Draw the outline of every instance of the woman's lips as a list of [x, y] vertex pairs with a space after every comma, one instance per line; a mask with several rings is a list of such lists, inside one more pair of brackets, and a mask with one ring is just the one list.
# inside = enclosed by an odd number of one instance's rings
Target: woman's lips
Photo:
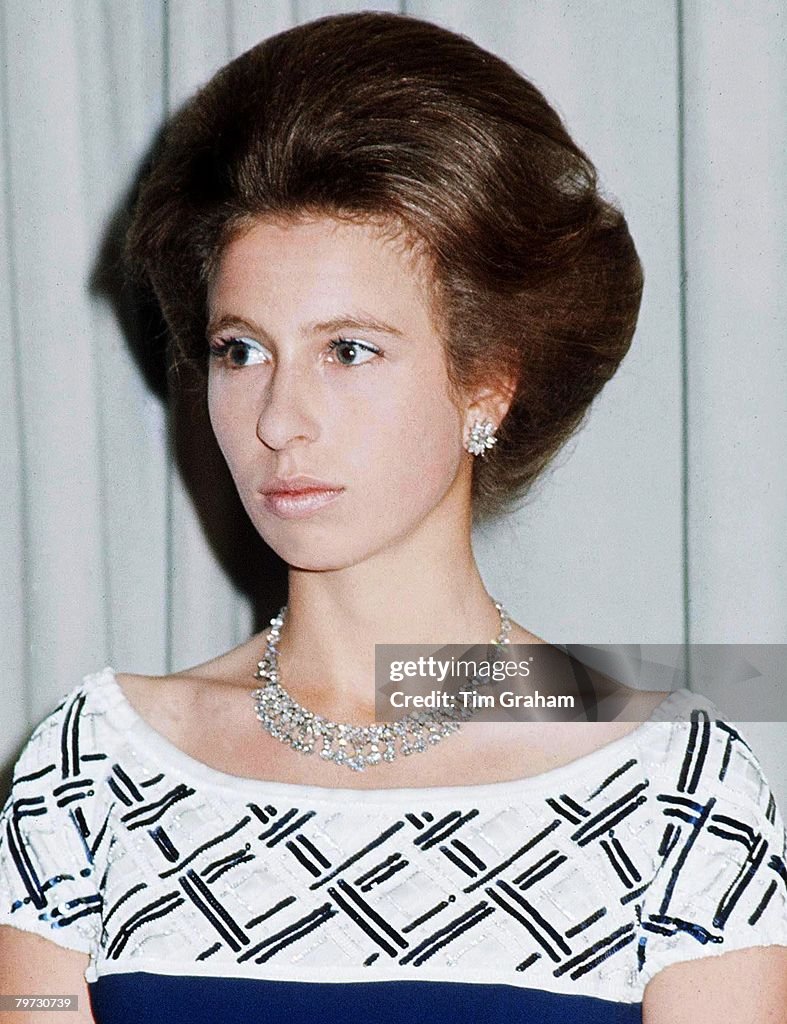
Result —
[[334, 501], [343, 493], [344, 488], [337, 489], [313, 489], [293, 491], [284, 491], [264, 493], [262, 497], [265, 508], [276, 516], [285, 519], [297, 519], [306, 518]]

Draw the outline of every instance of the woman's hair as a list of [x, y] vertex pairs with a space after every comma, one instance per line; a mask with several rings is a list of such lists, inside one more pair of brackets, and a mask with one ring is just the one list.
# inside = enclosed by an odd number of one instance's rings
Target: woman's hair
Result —
[[510, 408], [498, 430], [498, 443], [474, 464], [472, 498], [476, 520], [509, 510], [580, 424], [591, 403], [625, 356], [635, 327], [642, 290], [641, 267], [623, 215], [599, 194], [595, 169], [540, 92], [503, 61], [462, 36], [407, 16], [364, 13], [326, 17], [271, 37], [224, 66], [171, 120], [150, 174], [142, 184], [126, 245], [132, 265], [151, 282], [171, 332], [170, 367], [188, 364], [206, 374], [207, 289], [226, 243], [255, 218], [326, 215], [392, 225], [427, 254], [437, 321], [445, 345], [449, 379], [457, 395], [479, 384], [517, 381]]

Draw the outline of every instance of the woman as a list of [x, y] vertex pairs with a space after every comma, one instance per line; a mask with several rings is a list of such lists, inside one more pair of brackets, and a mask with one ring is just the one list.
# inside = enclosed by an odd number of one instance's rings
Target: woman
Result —
[[756, 759], [739, 733], [688, 692], [635, 694], [625, 722], [442, 723], [374, 731], [374, 644], [542, 643], [489, 597], [471, 552], [471, 523], [513, 507], [577, 425], [628, 349], [642, 293], [640, 267], [623, 216], [597, 194], [594, 170], [539, 92], [501, 61], [458, 36], [411, 18], [371, 14], [323, 19], [268, 40], [228, 65], [175, 117], [139, 200], [129, 238], [130, 256], [152, 282], [172, 332], [174, 366], [202, 374], [213, 429], [254, 527], [289, 566], [289, 602], [267, 631], [208, 663], [159, 679], [103, 671], [85, 678], [37, 729], [18, 763], [0, 848], [2, 991], [81, 994], [77, 1020], [196, 1021], [244, 1017], [428, 1019], [696, 1022], [741, 1017], [776, 1020], [784, 1007], [787, 927], [783, 824]]

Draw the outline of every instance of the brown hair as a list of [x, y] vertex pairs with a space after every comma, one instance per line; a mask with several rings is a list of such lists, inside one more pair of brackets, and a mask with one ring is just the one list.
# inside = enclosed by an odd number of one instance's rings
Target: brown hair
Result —
[[151, 281], [171, 332], [170, 363], [206, 367], [207, 284], [228, 239], [249, 217], [320, 214], [389, 220], [426, 245], [432, 270], [451, 383], [462, 391], [484, 382], [517, 380], [517, 388], [494, 447], [474, 463], [473, 506], [476, 520], [505, 511], [519, 499], [574, 431], [628, 349], [636, 322], [642, 290], [642, 270], [623, 215], [599, 194], [594, 166], [572, 140], [541, 92], [503, 61], [462, 36], [401, 14], [363, 13], [323, 18], [271, 37], [223, 67], [170, 122], [154, 167], [141, 188], [127, 242], [131, 262]]

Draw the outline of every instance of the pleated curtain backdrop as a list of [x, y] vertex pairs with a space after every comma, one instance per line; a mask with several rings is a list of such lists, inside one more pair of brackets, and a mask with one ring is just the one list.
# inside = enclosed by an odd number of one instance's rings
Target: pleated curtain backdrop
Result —
[[[786, 328], [787, 34], [782, 0], [507, 0], [500, 2], [414, 0], [375, 6], [432, 20], [464, 33], [511, 62], [546, 92], [625, 210], [647, 274], [641, 322], [631, 352], [594, 407], [588, 422], [522, 511], [476, 534], [476, 551], [488, 586], [528, 628], [558, 643], [787, 643]], [[32, 727], [81, 676], [111, 663], [117, 670], [158, 673], [198, 663], [239, 642], [256, 626], [250, 593], [270, 592], [265, 560], [243, 579], [244, 528], [217, 541], [206, 528], [206, 513], [177, 453], [190, 445], [191, 418], [174, 429], [152, 350], [161, 343], [154, 311], [141, 312], [120, 284], [119, 245], [128, 199], [164, 118], [218, 67], [267, 35], [324, 14], [368, 8], [356, 3], [267, 0], [5, 0], [2, 9], [2, 222], [0, 229], [2, 492], [0, 605], [1, 759], [7, 766]], [[747, 725], [783, 805], [787, 799], [787, 741], [783, 724]]]

